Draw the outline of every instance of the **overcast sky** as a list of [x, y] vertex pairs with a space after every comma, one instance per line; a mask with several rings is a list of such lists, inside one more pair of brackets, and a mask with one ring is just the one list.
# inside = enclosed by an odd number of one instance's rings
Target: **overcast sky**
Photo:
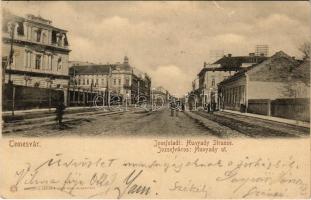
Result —
[[211, 50], [217, 50], [222, 49], [234, 55], [248, 55], [249, 52], [254, 52], [255, 44], [268, 44], [270, 48], [270, 55], [277, 51], [282, 50], [292, 56], [300, 57], [298, 46], [311, 37], [310, 24], [311, 18], [309, 2], [229, 2], [128, 2], [84, 2], [2, 2], [3, 6], [19, 16], [31, 13], [53, 21], [53, 25], [68, 30], [68, 37], [71, 50], [70, 60], [81, 61], [87, 61], [97, 63], [108, 63], [122, 62], [125, 55], [129, 57], [131, 65], [151, 75], [153, 86], [162, 86], [177, 95], [185, 94], [191, 88], [191, 82], [202, 67], [204, 61], [209, 62]]

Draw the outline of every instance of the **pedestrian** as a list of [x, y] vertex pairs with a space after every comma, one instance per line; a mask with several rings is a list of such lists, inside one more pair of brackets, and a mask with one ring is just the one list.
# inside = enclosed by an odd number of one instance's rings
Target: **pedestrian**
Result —
[[170, 105], [171, 112], [171, 116], [174, 117], [175, 107], [176, 107], [175, 102], [171, 102]]
[[213, 102], [212, 105], [212, 110], [215, 111], [216, 111], [216, 102]]
[[64, 112], [66, 108], [62, 100], [59, 100], [58, 104], [57, 105], [55, 113], [56, 111], [56, 119], [58, 123], [58, 124], [60, 128], [63, 124], [62, 119], [63, 121], [63, 118]]

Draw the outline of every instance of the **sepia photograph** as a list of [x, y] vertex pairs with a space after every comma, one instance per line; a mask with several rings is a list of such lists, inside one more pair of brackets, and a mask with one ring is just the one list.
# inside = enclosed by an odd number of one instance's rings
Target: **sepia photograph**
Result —
[[0, 198], [134, 198], [138, 199], [245, 198], [310, 198], [310, 80], [311, 14], [310, 1], [73, 1], [1, 1], [2, 40], [1, 47], [2, 73], [2, 99], [1, 153], [0, 166], [5, 170], [0, 172]]
[[309, 97], [310, 75], [310, 10], [306, 2], [285, 2], [281, 8], [278, 2], [70, 2], [9, 2], [3, 1], [2, 32], [2, 99], [3, 137], [113, 136], [188, 136], [243, 137], [309, 137], [310, 121]]

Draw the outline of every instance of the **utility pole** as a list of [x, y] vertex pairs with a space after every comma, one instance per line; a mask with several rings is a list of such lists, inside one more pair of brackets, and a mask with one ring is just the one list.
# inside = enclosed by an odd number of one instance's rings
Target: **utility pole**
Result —
[[11, 22], [10, 28], [9, 30], [11, 35], [10, 48], [9, 61], [8, 63], [9, 67], [9, 71], [8, 75], [9, 75], [8, 79], [8, 83], [11, 84], [12, 84], [11, 77], [11, 66], [13, 62], [13, 58], [14, 52], [13, 47], [14, 37], [15, 27]]
[[75, 75], [75, 68], [73, 68], [73, 80], [72, 78], [73, 84], [73, 101], [71, 102], [75, 103], [75, 98], [76, 100], [75, 95], [75, 87], [76, 89], [75, 77], [76, 73]]
[[47, 84], [49, 84], [49, 112], [51, 112], [51, 90], [52, 84], [53, 80], [52, 82], [52, 77], [51, 77], [47, 79], [46, 80]]
[[137, 100], [138, 98], [138, 103], [139, 105], [140, 97], [140, 80], [138, 80], [138, 85], [137, 94], [138, 92], [137, 97], [138, 97]]
[[110, 83], [111, 73], [111, 66], [109, 66], [109, 70], [107, 78], [107, 104], [110, 109], [110, 89], [109, 88], [110, 86], [109, 81]]
[[13, 57], [14, 53], [13, 46], [14, 38], [15, 26], [12, 22], [9, 29], [11, 38], [10, 45], [10, 49], [9, 58], [7, 64], [10, 65], [6, 67], [6, 70], [9, 66], [8, 77], [8, 87], [12, 92], [12, 116], [14, 116], [15, 104], [15, 87], [14, 89], [13, 83], [11, 79], [11, 68], [13, 61]]
[[[94, 73], [91, 80], [91, 103], [93, 100], [93, 79]], [[90, 105], [91, 108], [92, 104], [92, 102]]]

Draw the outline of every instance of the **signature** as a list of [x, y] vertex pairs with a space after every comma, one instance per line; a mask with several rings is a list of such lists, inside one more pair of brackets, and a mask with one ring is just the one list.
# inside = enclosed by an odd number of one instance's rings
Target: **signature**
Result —
[[186, 183], [182, 183], [179, 181], [175, 181], [173, 187], [169, 188], [169, 191], [176, 192], [196, 193], [200, 193], [204, 195], [202, 196], [205, 198], [209, 197], [208, 196], [207, 188], [206, 184], [202, 184], [198, 185], [194, 183], [192, 179], [191, 179]]
[[16, 180], [12, 187], [16, 190], [23, 186], [25, 190], [57, 190], [65, 193], [73, 197], [78, 195], [78, 191], [87, 190], [96, 191], [96, 193], [90, 195], [88, 198], [92, 198], [105, 195], [112, 196], [119, 199], [129, 195], [137, 195], [146, 197], [151, 194], [152, 189], [151, 185], [144, 184], [140, 178], [143, 176], [144, 170], [140, 170], [134, 169], [124, 176], [121, 176], [116, 173], [98, 172], [94, 172], [87, 176], [78, 170], [73, 170], [66, 173], [65, 176], [60, 174], [57, 178], [49, 177], [47, 170], [43, 170], [42, 165], [39, 167], [33, 167], [28, 162], [24, 168], [16, 172], [17, 179]]

